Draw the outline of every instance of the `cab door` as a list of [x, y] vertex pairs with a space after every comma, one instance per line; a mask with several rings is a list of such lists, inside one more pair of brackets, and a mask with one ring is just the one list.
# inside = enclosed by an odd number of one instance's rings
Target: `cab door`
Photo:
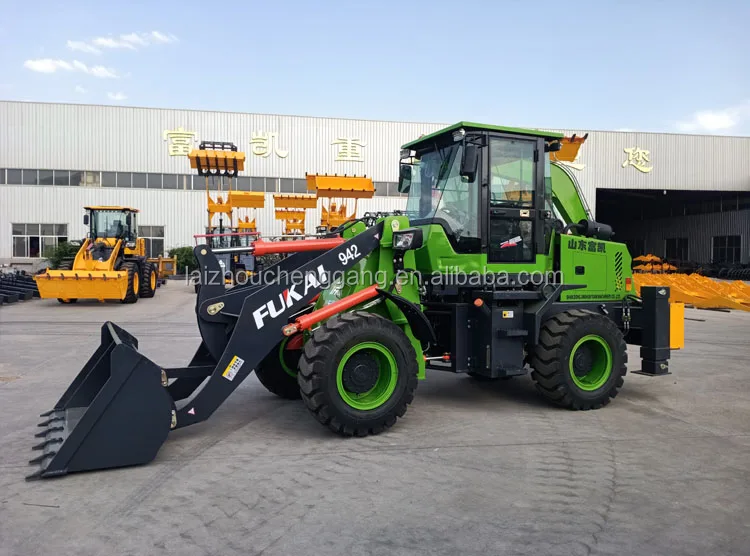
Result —
[[544, 188], [543, 173], [539, 169], [540, 147], [543, 154], [543, 142], [536, 138], [491, 136], [489, 138], [488, 159], [487, 216], [487, 259], [489, 264], [522, 263], [534, 263], [544, 241], [543, 237], [536, 237], [544, 228], [539, 225], [544, 207]]

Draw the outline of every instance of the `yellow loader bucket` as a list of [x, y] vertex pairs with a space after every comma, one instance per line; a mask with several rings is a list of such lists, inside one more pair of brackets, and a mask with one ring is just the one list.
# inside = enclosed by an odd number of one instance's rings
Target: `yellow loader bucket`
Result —
[[128, 286], [128, 272], [124, 270], [120, 271], [52, 270], [35, 276], [38, 289], [41, 298], [63, 299], [94, 299], [103, 300], [112, 299], [121, 300], [125, 298]]

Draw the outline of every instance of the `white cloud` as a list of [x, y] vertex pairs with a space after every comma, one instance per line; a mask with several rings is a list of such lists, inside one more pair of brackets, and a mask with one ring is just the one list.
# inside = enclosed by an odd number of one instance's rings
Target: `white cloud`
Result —
[[119, 75], [113, 69], [109, 68], [99, 65], [93, 66], [84, 71], [89, 74], [95, 77], [102, 78], [119, 78]]
[[166, 35], [158, 31], [152, 31], [151, 36], [154, 41], [161, 43], [170, 43], [177, 42], [177, 37], [172, 34]]
[[85, 88], [80, 85], [76, 85], [75, 90], [75, 92], [82, 94], [84, 94], [87, 92]]
[[108, 48], [112, 49], [121, 48], [125, 48], [133, 50], [137, 48], [129, 42], [111, 37], [97, 37], [92, 40], [92, 43], [97, 46], [103, 48]]
[[121, 49], [136, 50], [156, 44], [167, 44], [179, 41], [176, 36], [170, 33], [169, 34], [158, 31], [152, 31], [147, 33], [139, 33], [133, 32], [120, 35], [116, 37], [111, 35], [96, 37], [89, 42], [67, 40], [67, 46], [72, 50], [90, 53], [100, 54], [103, 49]]
[[78, 51], [86, 53], [101, 54], [101, 50], [83, 41], [74, 41], [68, 40], [66, 44], [69, 49], [73, 51]]
[[148, 42], [145, 37], [136, 33], [131, 33], [129, 34], [121, 35], [120, 39], [125, 42], [142, 46], [147, 46]]
[[75, 60], [71, 63], [63, 60], [47, 58], [43, 59], [26, 60], [23, 66], [32, 71], [43, 73], [54, 73], [59, 70], [80, 72], [100, 78], [118, 78], [119, 76], [114, 69], [105, 67], [100, 65], [94, 66], [88, 66], [82, 62]]
[[59, 70], [72, 70], [73, 68], [67, 61], [51, 59], [45, 59], [26, 60], [24, 63], [24, 67], [33, 71], [43, 73], [54, 73]]
[[127, 97], [124, 93], [120, 92], [114, 93], [110, 92], [109, 91], [107, 95], [109, 99], [116, 101], [122, 101], [127, 99]]
[[676, 126], [679, 131], [700, 133], [704, 132], [713, 133], [726, 132], [735, 128], [745, 121], [750, 119], [750, 99], [740, 104], [719, 110], [703, 110], [695, 112], [692, 116], [690, 120], [678, 122]]

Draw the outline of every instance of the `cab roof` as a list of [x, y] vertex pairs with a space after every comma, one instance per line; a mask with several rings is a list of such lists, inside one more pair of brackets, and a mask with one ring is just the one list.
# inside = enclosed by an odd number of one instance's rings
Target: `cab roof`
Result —
[[483, 131], [496, 131], [515, 134], [525, 135], [547, 139], [560, 139], [564, 138], [564, 134], [560, 133], [543, 131], [527, 128], [501, 126], [472, 122], [462, 121], [421, 137], [402, 146], [402, 148], [410, 148], [439, 135], [461, 128], [466, 130]]
[[86, 210], [91, 210], [114, 211], [125, 211], [137, 213], [139, 212], [139, 209], [129, 207], [121, 206], [84, 206], [83, 208]]

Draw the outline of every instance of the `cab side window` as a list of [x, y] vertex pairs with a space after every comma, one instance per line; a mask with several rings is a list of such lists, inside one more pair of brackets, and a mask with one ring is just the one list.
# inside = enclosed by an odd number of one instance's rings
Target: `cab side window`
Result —
[[532, 207], [534, 203], [534, 195], [535, 183], [534, 174], [535, 164], [534, 159], [535, 143], [528, 141], [500, 138], [492, 138], [490, 142], [490, 186], [491, 194], [490, 201], [491, 205], [502, 206]]

